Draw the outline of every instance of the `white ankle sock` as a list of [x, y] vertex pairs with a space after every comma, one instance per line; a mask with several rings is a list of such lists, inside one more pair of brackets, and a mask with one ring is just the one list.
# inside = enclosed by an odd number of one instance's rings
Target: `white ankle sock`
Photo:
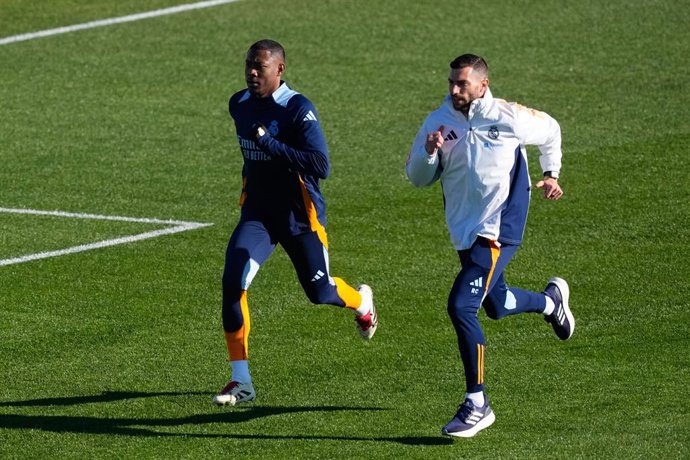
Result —
[[476, 392], [474, 393], [466, 393], [465, 396], [466, 400], [468, 398], [472, 400], [475, 405], [476, 406], [480, 407], [484, 406], [485, 402], [484, 392]]
[[549, 296], [545, 296], [546, 301], [546, 305], [543, 314], [547, 316], [553, 313], [555, 306], [555, 305], [553, 301]]
[[239, 360], [237, 361], [231, 361], [232, 373], [231, 380], [236, 381], [242, 383], [251, 383], [251, 378], [248, 367], [248, 360]]

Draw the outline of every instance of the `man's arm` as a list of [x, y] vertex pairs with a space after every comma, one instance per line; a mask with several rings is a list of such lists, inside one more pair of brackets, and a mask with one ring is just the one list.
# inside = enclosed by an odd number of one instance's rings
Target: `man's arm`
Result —
[[516, 104], [513, 105], [516, 116], [515, 130], [522, 145], [536, 145], [539, 149], [541, 154], [539, 159], [544, 177], [535, 184], [536, 188], [543, 189], [545, 198], [555, 200], [561, 199], [563, 192], [558, 182], [558, 178], [560, 174], [562, 154], [561, 145], [561, 132], [559, 124], [548, 114]]
[[428, 131], [427, 123], [425, 123], [418, 133], [413, 143], [406, 165], [406, 174], [411, 183], [417, 187], [427, 186], [439, 179], [441, 171], [440, 159], [438, 154], [443, 144], [442, 126], [435, 130]]
[[325, 179], [329, 176], [329, 160], [327, 147], [325, 139], [317, 122], [313, 121], [311, 126], [302, 127], [305, 139], [307, 140], [305, 148], [300, 149], [292, 147], [276, 139], [270, 135], [265, 127], [261, 126], [257, 126], [255, 131], [256, 143], [262, 150], [272, 157], [283, 162], [291, 168], [299, 172]]

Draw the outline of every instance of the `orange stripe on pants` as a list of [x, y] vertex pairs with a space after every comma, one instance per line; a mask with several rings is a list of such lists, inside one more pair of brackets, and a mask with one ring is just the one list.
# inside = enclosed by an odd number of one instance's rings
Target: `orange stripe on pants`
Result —
[[500, 255], [500, 247], [495, 240], [489, 240], [491, 251], [492, 265], [486, 280], [485, 289], [485, 296], [488, 292], [489, 288], [493, 275], [496, 265]]
[[241, 310], [243, 318], [243, 325], [237, 331], [231, 332], [225, 332], [225, 336], [228, 353], [230, 361], [247, 360], [248, 358], [248, 336], [251, 328], [249, 312], [248, 313], [247, 291], [243, 290], [241, 294], [240, 301]]
[[484, 371], [485, 355], [484, 357], [485, 351], [485, 346], [477, 343], [478, 365], [478, 375], [477, 384], [479, 385], [483, 384], [484, 380]]

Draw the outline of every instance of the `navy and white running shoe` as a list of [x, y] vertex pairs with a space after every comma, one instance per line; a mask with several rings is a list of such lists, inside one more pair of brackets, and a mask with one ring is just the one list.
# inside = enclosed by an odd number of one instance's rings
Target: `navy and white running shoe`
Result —
[[447, 425], [442, 428], [442, 434], [450, 436], [467, 438], [472, 437], [480, 431], [490, 426], [495, 420], [495, 415], [489, 405], [488, 399], [485, 394], [485, 403], [483, 407], [476, 406], [472, 400], [468, 398], [460, 405], [456, 414], [452, 420]]
[[552, 325], [554, 331], [561, 340], [568, 340], [572, 335], [575, 329], [575, 320], [569, 308], [569, 288], [566, 281], [558, 277], [554, 277], [549, 280], [547, 285], [544, 290], [544, 294], [550, 297], [553, 301], [555, 306], [553, 312], [549, 315], [545, 316], [545, 320]]

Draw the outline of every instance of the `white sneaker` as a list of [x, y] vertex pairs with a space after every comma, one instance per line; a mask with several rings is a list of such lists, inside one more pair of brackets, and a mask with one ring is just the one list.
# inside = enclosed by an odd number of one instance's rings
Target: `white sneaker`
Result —
[[554, 277], [549, 280], [544, 292], [548, 296], [554, 301], [554, 310], [550, 315], [545, 316], [545, 320], [552, 325], [554, 331], [561, 340], [568, 340], [573, 334], [575, 327], [575, 320], [569, 307], [569, 287], [566, 281], [558, 277]]
[[460, 405], [456, 414], [452, 420], [447, 425], [442, 428], [442, 434], [450, 436], [467, 438], [475, 436], [478, 432], [488, 427], [494, 423], [496, 417], [489, 405], [488, 398], [485, 393], [485, 403], [483, 407], [476, 406], [472, 400], [468, 398]]
[[360, 316], [355, 316], [355, 321], [357, 329], [363, 340], [370, 340], [374, 335], [378, 325], [378, 316], [373, 301], [373, 293], [371, 288], [368, 285], [364, 284], [356, 288], [362, 297], [362, 306], [369, 306], [369, 312]]
[[235, 381], [230, 381], [221, 391], [220, 393], [213, 397], [213, 402], [218, 405], [222, 406], [227, 405], [234, 406], [234, 405], [251, 401], [255, 399], [256, 393], [251, 383], [242, 383]]

